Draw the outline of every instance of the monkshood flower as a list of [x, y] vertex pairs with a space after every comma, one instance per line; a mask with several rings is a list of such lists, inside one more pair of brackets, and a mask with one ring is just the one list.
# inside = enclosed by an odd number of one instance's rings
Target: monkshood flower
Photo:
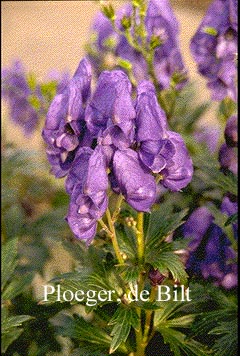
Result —
[[49, 108], [46, 119], [45, 126], [42, 133], [44, 139], [48, 146], [47, 151], [48, 159], [52, 167], [52, 173], [57, 177], [63, 177], [68, 173], [79, 146], [91, 146], [92, 141], [92, 137], [86, 129], [86, 124], [84, 119], [85, 107], [87, 100], [90, 96], [91, 74], [91, 67], [87, 60], [83, 59], [80, 63], [72, 79], [62, 93], [56, 95]]
[[67, 220], [76, 237], [90, 243], [95, 235], [97, 222], [103, 215], [107, 209], [108, 201], [106, 192], [109, 186], [116, 194], [122, 194], [128, 204], [138, 211], [149, 212], [156, 200], [157, 192], [157, 179], [165, 187], [177, 192], [189, 183], [192, 177], [193, 170], [192, 163], [183, 140], [180, 135], [167, 129], [167, 122], [165, 113], [158, 104], [153, 84], [147, 81], [140, 83], [137, 89], [137, 99], [132, 99], [132, 85], [126, 74], [122, 70], [103, 71], [98, 78], [94, 92], [90, 95], [91, 73], [91, 68], [87, 59], [82, 59], [76, 72], [66, 89], [55, 97], [49, 109], [43, 133], [44, 139], [48, 145], [47, 150], [48, 159], [52, 166], [52, 172], [57, 178], [67, 175], [66, 184], [66, 190], [70, 197], [70, 205]]
[[[41, 97], [40, 87], [37, 87], [32, 91], [27, 81], [27, 74], [25, 69], [22, 63], [18, 60], [13, 63], [12, 67], [8, 68], [4, 68], [2, 71], [2, 97], [7, 101], [9, 108], [10, 114], [10, 118], [13, 122], [15, 124], [23, 128], [23, 130], [26, 136], [31, 135], [34, 131], [37, 125], [39, 120], [39, 116], [38, 111], [41, 106], [42, 95]], [[35, 96], [35, 100], [36, 110], [31, 103], [31, 99]]]
[[165, 187], [173, 191], [178, 191], [185, 187], [192, 179], [193, 171], [193, 165], [182, 137], [177, 133], [167, 129], [167, 121], [165, 113], [160, 107], [157, 101], [155, 90], [153, 84], [147, 81], [142, 81], [137, 88], [136, 113], [136, 140], [139, 146], [139, 157], [143, 164], [147, 167], [154, 173], [160, 174], [160, 183]]
[[207, 84], [211, 91], [213, 100], [222, 101], [225, 97], [229, 97], [236, 102], [236, 77], [237, 71], [236, 64], [237, 42], [237, 0], [214, 0], [207, 10], [206, 14], [193, 38], [192, 38], [190, 47], [193, 57], [197, 63], [199, 72], [207, 79]]
[[[188, 249], [190, 253], [186, 266], [190, 275], [201, 276], [217, 285], [219, 285], [227, 289], [231, 289], [237, 285], [237, 267], [236, 263], [230, 261], [236, 257], [235, 251], [231, 247], [231, 243], [220, 227], [215, 224], [211, 212], [205, 207], [200, 207], [193, 212], [183, 227], [184, 235], [186, 238], [190, 238], [190, 241]], [[222, 212], [231, 215], [237, 211], [237, 204], [233, 202], [226, 196], [223, 201], [221, 208]], [[236, 223], [234, 226], [235, 234], [237, 228]]]
[[[150, 0], [146, 11], [145, 24], [147, 35], [147, 42], [149, 46], [153, 38], [158, 39], [158, 44], [155, 49], [154, 60], [154, 72], [158, 82], [160, 90], [169, 88], [173, 76], [176, 75], [183, 78], [177, 86], [179, 90], [186, 81], [186, 71], [179, 48], [178, 40], [179, 32], [178, 23], [173, 13], [172, 9], [168, 0]], [[94, 22], [92, 28], [96, 38], [92, 41], [92, 50], [90, 49], [89, 57], [98, 75], [104, 65], [104, 63], [113, 67], [118, 65], [116, 58], [121, 58], [130, 62], [133, 68], [134, 75], [137, 81], [149, 78], [148, 70], [146, 62], [142, 54], [130, 45], [124, 35], [118, 34], [115, 32], [110, 21], [103, 15], [99, 13]], [[132, 17], [133, 10], [132, 5], [128, 4], [116, 12], [116, 17], [115, 24], [118, 30], [124, 30], [123, 21]]]
[[98, 146], [93, 150], [87, 147], [82, 147], [78, 150], [77, 154], [66, 181], [66, 190], [71, 197], [68, 214], [66, 218], [70, 227], [77, 238], [85, 240], [87, 245], [90, 244], [96, 232], [97, 224], [97, 220], [101, 218], [107, 209], [108, 203], [108, 198], [106, 192], [108, 185], [108, 179], [106, 169], [106, 161], [101, 146]]
[[237, 116], [235, 115], [229, 118], [226, 124], [225, 130], [224, 132], [225, 140], [228, 146], [233, 147], [237, 147], [238, 143], [238, 129]]

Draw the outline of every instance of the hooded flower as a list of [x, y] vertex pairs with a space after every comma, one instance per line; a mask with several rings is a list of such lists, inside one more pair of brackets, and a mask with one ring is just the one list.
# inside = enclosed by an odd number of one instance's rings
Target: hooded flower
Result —
[[190, 48], [194, 58], [197, 63], [199, 72], [208, 79], [208, 86], [211, 90], [213, 100], [222, 100], [228, 96], [234, 100], [236, 100], [236, 76], [237, 72], [236, 65], [237, 41], [237, 0], [214, 0], [209, 7], [204, 18], [201, 23], [196, 33], [192, 39]]
[[[230, 261], [236, 257], [236, 254], [231, 247], [230, 241], [219, 226], [215, 225], [213, 217], [209, 210], [205, 207], [198, 208], [192, 213], [183, 227], [184, 235], [186, 238], [190, 238], [189, 248], [190, 255], [187, 262], [187, 269], [190, 274], [195, 275], [201, 275], [206, 279], [212, 280], [215, 284], [220, 285], [227, 289], [231, 289], [237, 285], [237, 267], [235, 263]], [[229, 199], [225, 197], [222, 204], [221, 210], [228, 215], [232, 215], [233, 211], [236, 212], [236, 206], [230, 203], [231, 207], [230, 210], [225, 209], [227, 205], [229, 208]]]
[[97, 146], [94, 151], [90, 148], [84, 147], [79, 149], [78, 152], [69, 172], [66, 182], [66, 190], [71, 196], [70, 204], [68, 214], [66, 219], [77, 238], [85, 240], [88, 245], [92, 240], [96, 232], [97, 220], [101, 218], [107, 209], [108, 201], [106, 192], [108, 185], [108, 180], [106, 170], [106, 162], [101, 147]]
[[[160, 45], [156, 49], [154, 59], [154, 69], [159, 85], [160, 89], [165, 89], [169, 88], [171, 80], [174, 76], [182, 77], [178, 89], [186, 82], [186, 70], [184, 66], [178, 43], [179, 30], [177, 21], [174, 15], [168, 0], [149, 0], [145, 21], [145, 25], [147, 33], [147, 40], [149, 44], [153, 36], [159, 38]], [[130, 46], [124, 35], [116, 34], [113, 29], [109, 20], [102, 15], [98, 15], [93, 25], [93, 30], [96, 36], [96, 40], [92, 44], [89, 54], [89, 57], [97, 73], [99, 74], [99, 68], [105, 65], [105, 61], [107, 62], [109, 56], [112, 54], [112, 63], [106, 63], [112, 67], [117, 66], [116, 56], [130, 62], [133, 67], [133, 72], [138, 82], [144, 79], [149, 79], [147, 65], [141, 53]], [[119, 30], [123, 30], [121, 20], [125, 18], [131, 18], [133, 10], [131, 4], [127, 4], [116, 13], [115, 25]], [[109, 46], [107, 42], [113, 42], [115, 45]], [[104, 58], [104, 52], [107, 53]]]
[[150, 82], [144, 81], [139, 84], [137, 90], [136, 115], [136, 141], [140, 144], [139, 151], [139, 156], [144, 165], [150, 169], [154, 173], [159, 173], [161, 176], [161, 184], [166, 187], [174, 191], [182, 190], [192, 179], [193, 171], [192, 162], [184, 142], [180, 135], [174, 132], [167, 130], [167, 122], [165, 114], [158, 104], [155, 91], [153, 86]]
[[84, 115], [86, 102], [90, 94], [91, 74], [91, 66], [85, 58], [80, 63], [78, 68], [69, 84], [61, 94], [56, 95], [50, 106], [43, 131], [43, 137], [48, 146], [47, 151], [48, 159], [52, 167], [52, 172], [57, 177], [62, 177], [66, 175], [72, 163], [79, 145], [83, 145], [90, 146], [92, 141], [91, 135], [87, 131], [85, 127]]
[[137, 153], [131, 149], [127, 149], [123, 151], [117, 150], [114, 155], [113, 160], [113, 173], [117, 186], [125, 198], [128, 203], [135, 209], [139, 211], [146, 211], [148, 212], [155, 201], [156, 197], [156, 184], [154, 178], [144, 167], [139, 160]]

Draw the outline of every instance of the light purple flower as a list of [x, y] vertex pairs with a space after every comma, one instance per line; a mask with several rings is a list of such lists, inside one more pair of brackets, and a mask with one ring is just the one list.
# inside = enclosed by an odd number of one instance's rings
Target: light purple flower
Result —
[[90, 148], [84, 147], [79, 149], [76, 157], [69, 172], [66, 182], [66, 190], [71, 196], [68, 214], [66, 218], [70, 227], [78, 239], [85, 240], [88, 245], [91, 242], [96, 232], [97, 220], [101, 218], [107, 209], [108, 203], [108, 198], [106, 192], [108, 185], [108, 181], [106, 169], [106, 161], [101, 146], [97, 146], [94, 151]]
[[236, 0], [214, 0], [209, 7], [204, 18], [201, 23], [196, 33], [191, 41], [190, 49], [194, 58], [197, 63], [199, 72], [208, 79], [208, 86], [211, 90], [213, 100], [223, 100], [226, 96], [236, 101], [236, 76], [237, 72], [236, 65], [237, 41], [237, 4]]
[[[159, 36], [161, 44], [155, 51], [154, 62], [154, 71], [158, 81], [160, 89], [166, 89], [170, 87], [171, 78], [176, 74], [185, 78], [177, 86], [178, 90], [186, 83], [186, 71], [179, 48], [178, 39], [179, 33], [177, 20], [174, 15], [168, 0], [150, 0], [148, 4], [147, 12], [145, 20], [145, 24], [147, 32], [147, 40], [149, 44], [152, 36]], [[149, 78], [147, 64], [140, 52], [130, 46], [125, 36], [116, 34], [113, 29], [109, 20], [102, 15], [98, 15], [93, 25], [93, 30], [97, 36], [97, 40], [92, 45], [99, 54], [99, 55], [88, 54], [97, 73], [99, 74], [99, 70], [102, 66], [104, 61], [104, 54], [112, 53], [114, 56], [122, 58], [129, 61], [133, 66], [133, 72], [138, 82]], [[131, 17], [133, 11], [131, 4], [128, 4], [117, 11], [115, 23], [118, 30], [123, 30], [121, 22], [124, 16]], [[106, 46], [106, 41], [110, 38], [114, 39], [115, 43], [115, 47], [111, 49]]]
[[90, 146], [92, 141], [92, 137], [86, 129], [86, 124], [84, 119], [85, 107], [87, 100], [90, 95], [91, 73], [91, 67], [89, 63], [85, 58], [80, 63], [78, 68], [69, 84], [61, 94], [57, 94], [50, 106], [42, 134], [44, 139], [48, 146], [47, 151], [48, 159], [52, 167], [52, 173], [57, 177], [62, 177], [66, 175], [72, 163], [79, 146]]
[[[12, 67], [8, 68], [4, 68], [2, 71], [2, 97], [7, 101], [9, 108], [10, 119], [14, 122], [13, 123], [19, 126], [23, 129], [25, 135], [28, 136], [32, 135], [37, 126], [39, 122], [39, 112], [41, 108], [41, 103], [43, 100], [40, 90], [39, 85], [38, 85], [33, 89], [30, 88], [27, 80], [27, 74], [25, 69], [23, 65], [19, 59], [13, 63]], [[37, 100], [39, 108], [35, 109], [31, 103], [31, 98], [35, 96], [35, 100]]]
[[154, 178], [144, 167], [139, 160], [137, 153], [131, 149], [127, 149], [122, 151], [118, 150], [114, 153], [113, 162], [113, 174], [116, 181], [116, 184], [128, 203], [135, 209], [139, 211], [146, 211], [148, 212], [155, 201], [156, 197], [156, 184]]

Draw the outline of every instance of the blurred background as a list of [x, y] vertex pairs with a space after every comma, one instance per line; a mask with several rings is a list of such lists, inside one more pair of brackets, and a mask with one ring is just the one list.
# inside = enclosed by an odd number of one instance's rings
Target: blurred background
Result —
[[[35, 73], [39, 79], [44, 80], [51, 69], [55, 69], [61, 71], [68, 70], [72, 75], [85, 52], [84, 48], [89, 36], [91, 23], [100, 7], [100, 1], [2, 1], [2, 67], [10, 66], [15, 58], [21, 59], [27, 70]], [[190, 40], [200, 23], [204, 13], [211, 1], [209, 0], [170, 0], [180, 25], [180, 46], [182, 50], [182, 54], [189, 71], [190, 78], [198, 83], [198, 94], [199, 101], [209, 100], [209, 92], [206, 88], [205, 80], [201, 78], [197, 72], [195, 64], [190, 53], [189, 46]], [[22, 134], [15, 126], [8, 122], [6, 132], [6, 138], [22, 145], [32, 146], [39, 145], [41, 141], [40, 137], [35, 135], [31, 140], [22, 139]], [[125, 1], [113, 0], [112, 3], [117, 10]], [[210, 111], [205, 121], [213, 120], [213, 115]], [[7, 109], [3, 107], [3, 121]]]

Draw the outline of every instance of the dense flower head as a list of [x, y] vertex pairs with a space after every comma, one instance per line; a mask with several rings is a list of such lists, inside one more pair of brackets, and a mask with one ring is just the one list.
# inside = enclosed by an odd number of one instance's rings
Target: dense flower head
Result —
[[[179, 32], [178, 23], [168, 0], [150, 0], [146, 9], [145, 26], [147, 34], [147, 41], [149, 45], [152, 38], [157, 38], [159, 42], [155, 50], [154, 59], [154, 72], [158, 82], [160, 90], [169, 88], [173, 76], [183, 77], [176, 86], [180, 89], [186, 82], [187, 74], [180, 51], [178, 41]], [[103, 67], [107, 64], [113, 67], [118, 65], [116, 58], [120, 58], [129, 61], [132, 65], [135, 78], [139, 81], [149, 79], [147, 65], [145, 60], [139, 51], [131, 47], [124, 35], [118, 34], [115, 32], [110, 21], [102, 14], [98, 14], [93, 24], [92, 29], [95, 35], [89, 51], [89, 57], [98, 75]], [[133, 13], [133, 9], [131, 4], [127, 4], [116, 12], [115, 24], [118, 30], [124, 30], [122, 23], [125, 19], [130, 19]], [[129, 31], [133, 31], [132, 26]]]
[[80, 63], [78, 69], [68, 85], [61, 94], [56, 95], [49, 109], [43, 131], [43, 137], [47, 145], [47, 155], [52, 168], [52, 172], [57, 177], [67, 176], [66, 181], [66, 190], [70, 197], [70, 206], [66, 219], [77, 238], [85, 240], [88, 245], [92, 240], [96, 231], [97, 220], [101, 219], [107, 208], [108, 202], [107, 190], [111, 188], [116, 194], [122, 194], [128, 204], [138, 211], [149, 212], [156, 200], [158, 185], [162, 185], [170, 190], [178, 191], [185, 187], [191, 180], [193, 172], [192, 162], [183, 140], [180, 135], [172, 131], [168, 130], [166, 116], [158, 103], [155, 90], [153, 84], [146, 80], [140, 83], [137, 89], [137, 97], [133, 99], [132, 86], [126, 74], [122, 70], [103, 71], [98, 78], [94, 91], [90, 93], [91, 81], [91, 67], [89, 61], [85, 58]]
[[[45, 116], [49, 102], [49, 88], [51, 83], [54, 83], [54, 87], [57, 93], [59, 93], [64, 89], [68, 82], [69, 76], [67, 72], [63, 74], [53, 71], [46, 77], [43, 83], [37, 82], [36, 78], [26, 71], [23, 64], [20, 60], [16, 60], [11, 67], [2, 69], [2, 89], [1, 93], [3, 98], [7, 101], [10, 112], [10, 118], [14, 123], [22, 128], [26, 136], [32, 135], [39, 123], [41, 117]], [[44, 85], [47, 91], [48, 93], [44, 93]]]
[[222, 100], [226, 97], [230, 97], [231, 99], [236, 101], [237, 96], [236, 91], [236, 77], [237, 71], [236, 64], [237, 42], [237, 0], [214, 0], [209, 7], [204, 18], [192, 39], [190, 48], [193, 56], [197, 63], [199, 72], [206, 77], [210, 89], [212, 94], [212, 99], [218, 101]]
[[[198, 208], [192, 213], [183, 227], [184, 235], [186, 238], [190, 238], [190, 241], [188, 249], [190, 253], [186, 266], [189, 274], [202, 277], [211, 281], [218, 285], [222, 286], [227, 289], [230, 289], [237, 286], [237, 265], [233, 261], [236, 256], [235, 252], [231, 247], [231, 243], [221, 228], [214, 223], [214, 219], [210, 211], [205, 207]], [[231, 201], [228, 196], [225, 196], [221, 206], [221, 211], [228, 216], [230, 216], [237, 212], [237, 203]], [[234, 222], [233, 227], [234, 235], [237, 236], [237, 224]]]

